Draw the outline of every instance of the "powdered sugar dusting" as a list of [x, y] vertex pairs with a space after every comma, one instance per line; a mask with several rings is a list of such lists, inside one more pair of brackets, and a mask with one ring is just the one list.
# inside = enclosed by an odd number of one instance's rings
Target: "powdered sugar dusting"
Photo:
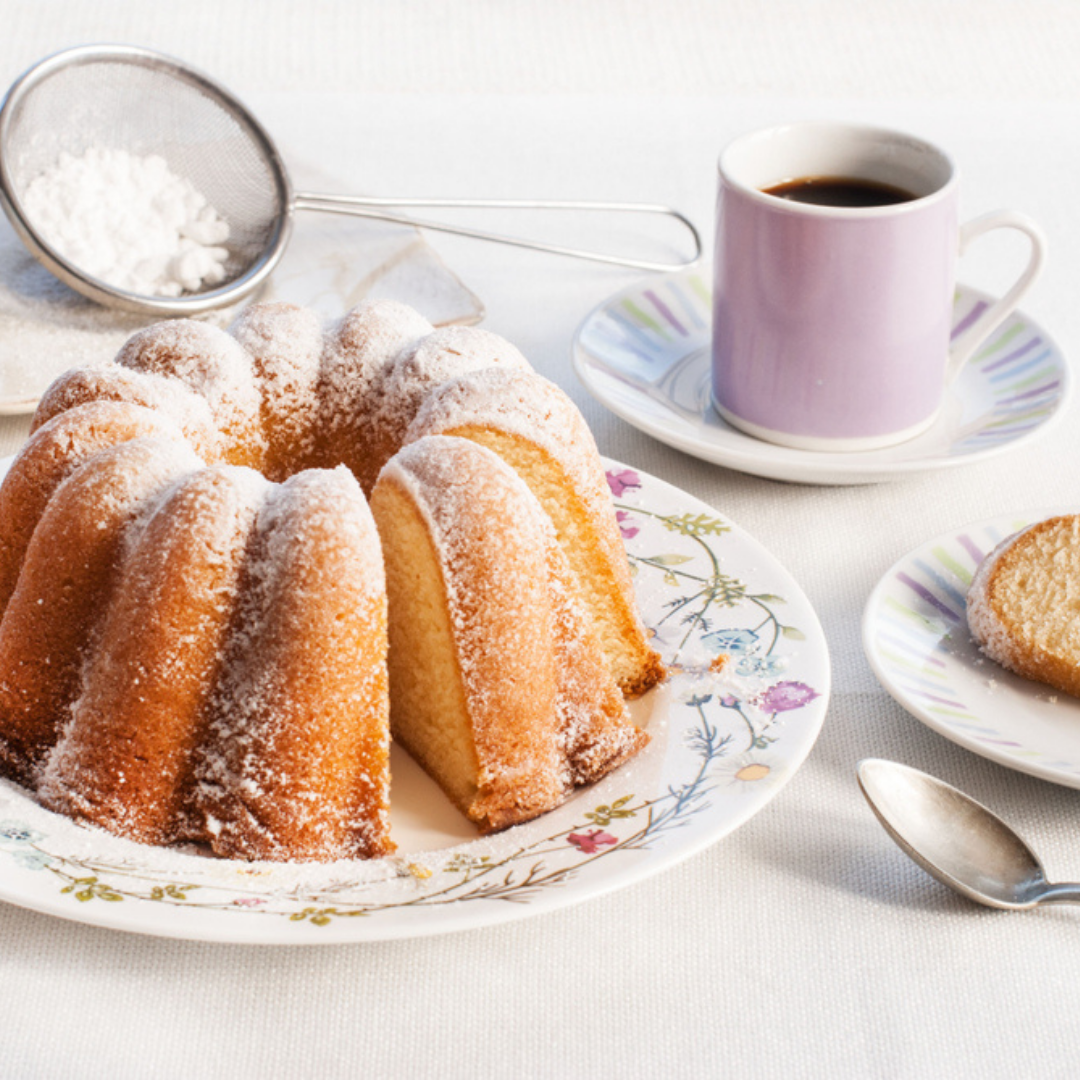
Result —
[[471, 427], [494, 428], [540, 446], [566, 473], [568, 482], [593, 516], [611, 514], [610, 499], [595, 441], [578, 409], [560, 387], [533, 371], [510, 366], [485, 367], [447, 379], [428, 393], [405, 435], [406, 444], [426, 434], [446, 433]]
[[104, 615], [95, 647], [88, 651], [81, 693], [72, 708], [71, 719], [46, 765], [40, 790], [47, 804], [149, 843], [165, 843], [184, 835], [189, 826], [183, 801], [192, 745], [198, 739], [206, 693], [221, 662], [221, 649], [235, 601], [242, 554], [255, 512], [268, 483], [252, 470], [214, 465], [160, 486], [153, 510], [129, 533], [119, 581]]
[[[512, 523], [512, 537], [543, 538], [553, 527], [518, 476], [492, 452], [469, 441], [447, 436], [431, 436], [408, 445], [393, 458], [383, 472], [408, 491], [425, 521], [440, 558], [446, 568], [445, 583], [455, 628], [462, 631], [469, 621], [469, 610], [477, 605], [476, 563], [486, 555], [506, 586], [502, 601], [513, 605], [509, 611], [508, 628], [521, 635], [538, 608], [534, 596], [544, 575], [529, 574], [527, 569], [506, 558], [493, 542], [485, 543], [496, 523]], [[467, 676], [471, 654], [464, 649], [461, 662]], [[522, 542], [522, 552], [535, 551], [534, 542]]]
[[366, 492], [371, 490], [382, 463], [392, 450], [381, 445], [377, 428], [374, 422], [381, 396], [385, 371], [402, 348], [431, 330], [431, 324], [417, 312], [395, 301], [379, 300], [362, 303], [328, 331], [319, 373], [318, 465], [345, 464], [350, 468]]
[[143, 372], [168, 376], [191, 388], [205, 398], [216, 421], [216, 425], [230, 443], [238, 444], [242, 441], [252, 447], [254, 460], [259, 460], [264, 453], [265, 437], [258, 422], [260, 405], [258, 390], [252, 375], [251, 359], [241, 345], [229, 334], [209, 324], [194, 320], [178, 319], [155, 324], [131, 337], [116, 358], [118, 364]]
[[425, 396], [438, 385], [459, 374], [493, 366], [504, 366], [520, 370], [532, 371], [531, 365], [515, 347], [497, 335], [478, 327], [449, 326], [438, 329], [417, 341], [398, 356], [387, 373], [385, 387], [376, 416], [376, 424], [385, 439], [395, 446], [400, 445]]
[[101, 450], [62, 481], [47, 504], [30, 539], [16, 587], [0, 623], [0, 668], [6, 675], [0, 687], [0, 713], [5, 719], [4, 737], [25, 754], [26, 769], [19, 769], [20, 776], [34, 771], [53, 744], [77, 688], [81, 660], [105, 604], [109, 601], [126, 534], [144, 506], [171, 476], [200, 465], [184, 442], [138, 438]]
[[344, 469], [309, 470], [274, 488], [260, 512], [248, 557], [242, 596], [224, 664], [224, 675], [211, 706], [211, 731], [200, 755], [198, 805], [206, 816], [211, 843], [222, 854], [269, 858], [320, 858], [385, 854], [389, 827], [387, 801], [389, 743], [386, 675], [386, 617], [381, 554], [373, 520], [354, 477]]
[[90, 147], [81, 157], [62, 152], [55, 164], [33, 179], [22, 194], [22, 209], [37, 234], [66, 260], [87, 275], [124, 290], [143, 296], [175, 297], [221, 283], [225, 278], [229, 226], [190, 182], [172, 173], [165, 159], [157, 155], [139, 156], [120, 149]]
[[260, 393], [262, 425], [266, 435], [274, 479], [287, 475], [286, 462], [311, 459], [314, 447], [314, 435], [317, 422], [319, 370], [324, 343], [322, 322], [312, 310], [285, 303], [254, 304], [244, 310], [229, 331], [251, 359], [255, 381]]
[[642, 748], [649, 737], [634, 727], [626, 704], [605, 663], [599, 643], [593, 634], [586, 610], [571, 583], [573, 573], [553, 534], [548, 541], [547, 560], [550, 566], [549, 590], [556, 630], [554, 638], [560, 687], [557, 703], [560, 720], [560, 738], [568, 765], [571, 786], [592, 783]]
[[966, 615], [969, 628], [982, 649], [987, 655], [1006, 666], [1012, 667], [1011, 658], [1014, 648], [1010, 632], [1003, 624], [990, 601], [988, 588], [999, 559], [1026, 529], [1002, 539], [977, 567], [966, 596]]
[[36, 431], [44, 424], [72, 409], [103, 401], [124, 403], [148, 409], [178, 424], [197, 452], [210, 462], [224, 458], [225, 449], [207, 400], [181, 382], [130, 369], [110, 362], [73, 369], [56, 379], [44, 393], [34, 417], [32, 430]]
[[412, 308], [394, 300], [373, 300], [360, 303], [329, 330], [320, 376], [321, 388], [330, 417], [353, 414], [370, 415], [377, 407], [385, 371], [401, 351], [433, 331], [430, 322]]

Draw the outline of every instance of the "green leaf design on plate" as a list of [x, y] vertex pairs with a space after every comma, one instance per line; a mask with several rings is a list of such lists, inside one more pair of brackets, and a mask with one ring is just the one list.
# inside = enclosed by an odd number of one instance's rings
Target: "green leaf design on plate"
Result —
[[154, 886], [149, 895], [150, 900], [159, 900], [172, 899], [182, 901], [188, 901], [187, 892], [198, 888], [197, 885], [170, 883], [163, 886]]
[[730, 526], [726, 525], [719, 519], [703, 514], [694, 515], [687, 513], [676, 517], [671, 516], [659, 518], [665, 528], [671, 531], [680, 533], [685, 536], [698, 537], [706, 535], [721, 535], [730, 531]]
[[123, 900], [123, 895], [115, 889], [108, 885], [99, 881], [97, 877], [87, 877], [72, 880], [69, 884], [60, 890], [63, 894], [74, 893], [75, 899], [81, 902], [85, 902], [95, 899], [114, 902]]
[[342, 917], [351, 917], [366, 916], [369, 912], [363, 909], [349, 910], [340, 910], [335, 907], [320, 908], [308, 907], [288, 915], [289, 921], [308, 921], [315, 926], [325, 926], [331, 924], [333, 916]]
[[710, 584], [711, 588], [710, 602], [728, 608], [735, 607], [745, 599], [747, 590], [745, 583], [721, 573], [715, 576]]
[[458, 853], [442, 868], [448, 872], [455, 873], [466, 873], [475, 869], [488, 866], [491, 861], [491, 857], [486, 855], [479, 857], [466, 853]]
[[636, 811], [623, 809], [634, 795], [626, 795], [614, 801], [611, 805], [603, 804], [599, 806], [593, 811], [584, 814], [585, 818], [598, 826], [605, 826], [610, 824], [613, 820], [629, 818], [636, 816]]

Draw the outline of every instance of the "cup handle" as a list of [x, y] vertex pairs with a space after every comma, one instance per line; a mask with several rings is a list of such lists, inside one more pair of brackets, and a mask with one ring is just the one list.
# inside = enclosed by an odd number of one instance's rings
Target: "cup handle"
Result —
[[1004, 227], [1016, 229], [1026, 234], [1032, 245], [1027, 266], [1009, 291], [957, 337], [950, 348], [946, 381], [951, 384], [976, 349], [1012, 312], [1040, 274], [1046, 255], [1046, 239], [1040, 227], [1030, 218], [1016, 211], [998, 210], [978, 216], [960, 227], [959, 254], [963, 255], [971, 241], [991, 230]]

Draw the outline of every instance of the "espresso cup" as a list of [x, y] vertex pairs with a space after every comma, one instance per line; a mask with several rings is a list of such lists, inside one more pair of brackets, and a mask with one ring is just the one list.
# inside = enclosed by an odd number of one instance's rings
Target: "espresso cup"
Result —
[[[813, 122], [770, 128], [732, 142], [720, 156], [714, 273], [712, 368], [714, 407], [728, 423], [760, 439], [804, 450], [868, 451], [916, 437], [934, 423], [948, 387], [980, 344], [1012, 312], [1040, 272], [1046, 244], [1038, 225], [1017, 211], [995, 211], [958, 225], [958, 172], [948, 155], [925, 141], [893, 131], [857, 125]], [[1029, 262], [1011, 289], [972, 325], [950, 341], [957, 258], [974, 238], [1001, 226], [1020, 230], [1031, 240]], [[870, 205], [828, 205], [794, 200], [826, 197]]]

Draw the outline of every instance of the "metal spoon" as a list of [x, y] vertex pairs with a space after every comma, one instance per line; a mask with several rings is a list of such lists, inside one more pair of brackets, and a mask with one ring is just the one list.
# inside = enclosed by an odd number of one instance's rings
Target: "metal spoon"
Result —
[[1019, 910], [1050, 902], [1080, 902], [1080, 883], [1048, 883], [1042, 863], [1014, 831], [983, 805], [944, 782], [908, 766], [881, 759], [865, 759], [856, 767], [860, 787], [882, 825], [899, 846], [918, 864], [939, 881], [972, 900], [992, 907]]

